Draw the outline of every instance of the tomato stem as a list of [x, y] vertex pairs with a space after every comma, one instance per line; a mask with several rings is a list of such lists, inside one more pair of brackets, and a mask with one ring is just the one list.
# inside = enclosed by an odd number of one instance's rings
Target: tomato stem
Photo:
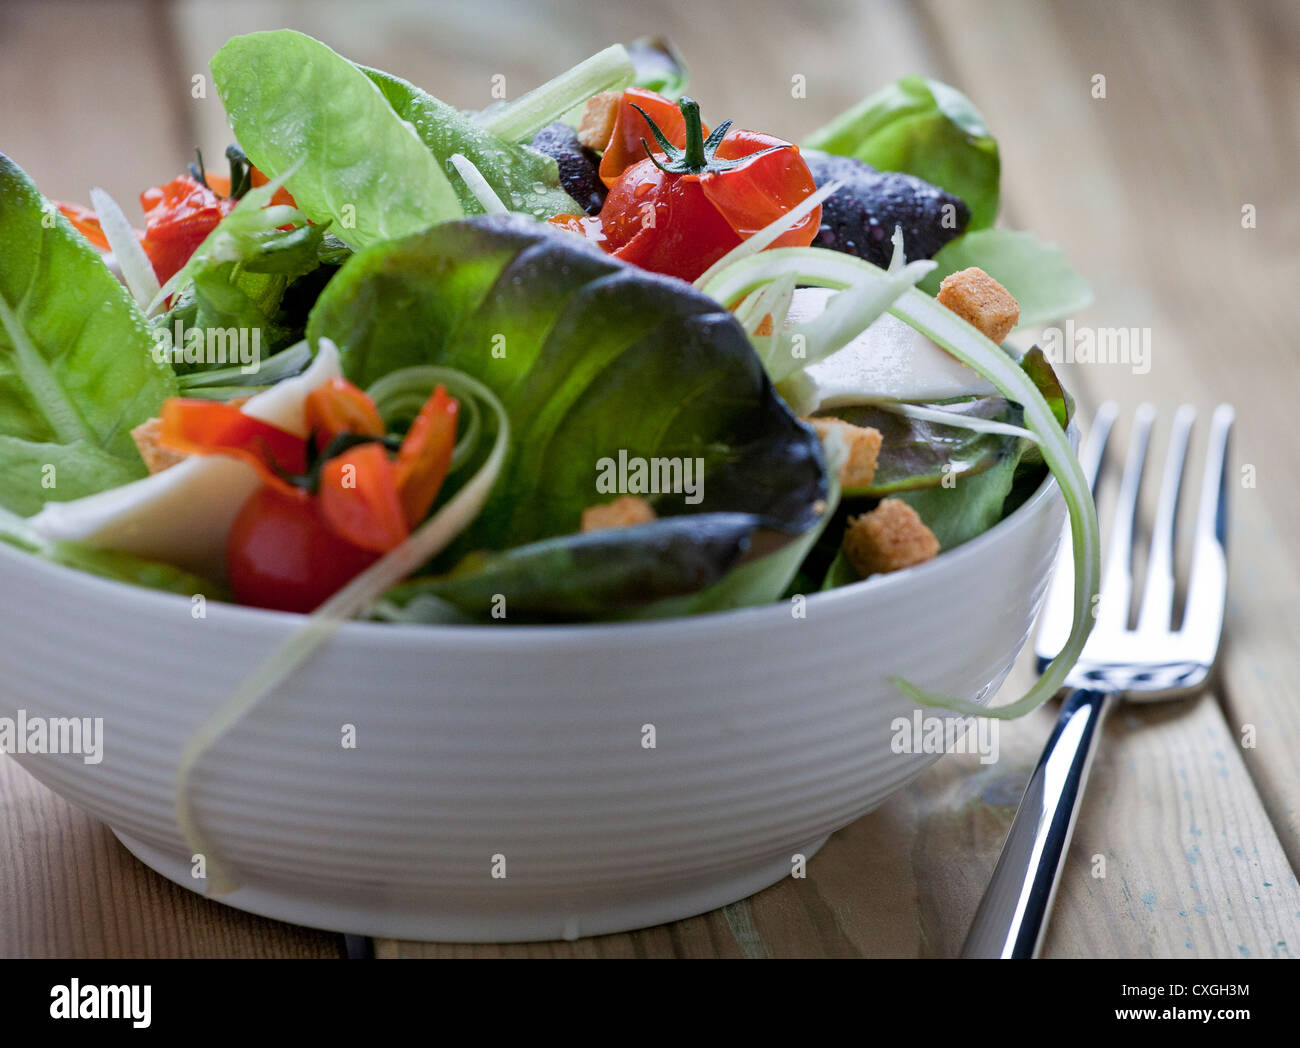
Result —
[[683, 160], [684, 166], [692, 173], [700, 173], [704, 171], [708, 162], [706, 154], [700, 112], [698, 103], [688, 96], [683, 95], [678, 103], [684, 118], [686, 136]]
[[674, 146], [645, 110], [633, 103], [632, 107], [641, 114], [664, 153], [666, 160], [660, 161], [644, 138], [641, 140], [647, 156], [656, 167], [667, 173], [681, 175], [716, 174], [733, 170], [767, 154], [791, 147], [789, 143], [782, 143], [735, 159], [718, 159], [715, 153], [733, 123], [728, 120], [719, 125], [705, 139], [698, 104], [686, 95], [678, 102], [685, 121], [686, 144], [684, 149]]

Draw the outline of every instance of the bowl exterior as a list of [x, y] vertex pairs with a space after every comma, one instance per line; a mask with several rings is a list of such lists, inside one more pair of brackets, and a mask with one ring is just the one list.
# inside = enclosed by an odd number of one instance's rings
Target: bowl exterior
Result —
[[[934, 754], [895, 752], [896, 721], [916, 709], [885, 678], [896, 674], [928, 689], [985, 700], [996, 689], [1022, 647], [1048, 581], [1064, 518], [1064, 504], [1050, 480], [1029, 502], [989, 532], [925, 565], [796, 602], [690, 619], [581, 627], [427, 627], [350, 623], [205, 755], [192, 777], [197, 814], [214, 859], [237, 876], [239, 887], [222, 900], [269, 916], [359, 934], [459, 941], [532, 940], [612, 932], [685, 917], [743, 897], [791, 873], [828, 835], [878, 805], [936, 759]], [[186, 741], [257, 662], [291, 634], [298, 617], [210, 603], [197, 618], [197, 602], [94, 579], [0, 546], [0, 718], [102, 717], [102, 760], [92, 764], [76, 753], [15, 755], [37, 779], [108, 824], [144, 862], [189, 888], [205, 890], [175, 816], [176, 768]]]

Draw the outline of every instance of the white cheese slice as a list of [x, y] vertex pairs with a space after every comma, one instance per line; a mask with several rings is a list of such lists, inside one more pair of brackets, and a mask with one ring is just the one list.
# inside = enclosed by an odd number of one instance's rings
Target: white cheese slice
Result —
[[[163, 471], [119, 487], [69, 502], [48, 502], [28, 523], [38, 532], [51, 540], [73, 540], [166, 563], [213, 578], [224, 578], [226, 538], [237, 513], [261, 482], [252, 466], [234, 459], [214, 455], [190, 457]], [[314, 361], [302, 374], [282, 381], [249, 399], [242, 409], [245, 413], [306, 437], [304, 402], [308, 393], [341, 373], [336, 346], [322, 338]]]
[[[826, 359], [808, 367], [806, 373], [816, 384], [817, 403], [825, 407], [859, 398], [885, 398], [909, 401], [940, 400], [961, 396], [994, 394], [996, 389], [972, 369], [960, 362], [924, 335], [890, 314], [882, 315], [849, 344]], [[819, 288], [796, 289], [786, 324], [808, 321], [822, 312], [834, 290]]]

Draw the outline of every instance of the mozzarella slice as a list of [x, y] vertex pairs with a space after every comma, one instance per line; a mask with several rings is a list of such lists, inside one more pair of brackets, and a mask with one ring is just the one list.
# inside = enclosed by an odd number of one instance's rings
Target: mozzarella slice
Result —
[[[807, 367], [806, 374], [816, 383], [818, 403], [825, 408], [864, 397], [910, 401], [937, 400], [970, 395], [987, 395], [997, 390], [971, 368], [961, 363], [924, 335], [890, 314], [884, 314], [849, 344], [826, 359]], [[796, 289], [786, 324], [802, 322], [821, 314], [834, 290], [820, 288]]]
[[[125, 485], [76, 500], [49, 503], [28, 522], [38, 532], [51, 540], [73, 540], [162, 562], [213, 578], [224, 578], [226, 538], [237, 513], [261, 482], [252, 466], [234, 459], [214, 455], [190, 457], [163, 471]], [[242, 409], [245, 413], [305, 437], [304, 401], [308, 393], [341, 373], [336, 346], [322, 338], [314, 361], [302, 374], [282, 381], [249, 399]]]

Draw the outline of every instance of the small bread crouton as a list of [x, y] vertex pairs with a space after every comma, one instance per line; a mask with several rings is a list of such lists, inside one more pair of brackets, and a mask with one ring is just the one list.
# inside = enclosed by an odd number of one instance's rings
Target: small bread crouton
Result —
[[184, 460], [186, 455], [160, 444], [162, 418], [154, 417], [132, 429], [131, 434], [146, 466], [151, 474], [160, 472]]
[[581, 145], [591, 150], [602, 151], [607, 147], [613, 132], [621, 96], [619, 91], [603, 91], [588, 99], [577, 132], [577, 137]]
[[581, 521], [581, 532], [588, 532], [610, 528], [622, 528], [650, 522], [656, 519], [656, 513], [645, 499], [635, 496], [621, 496], [609, 503], [594, 505], [583, 510]]
[[873, 479], [882, 442], [882, 434], [874, 427], [860, 427], [836, 418], [811, 418], [806, 420], [824, 441], [830, 432], [839, 431], [849, 454], [841, 468], [839, 478], [841, 486], [848, 491], [869, 487]]
[[909, 504], [897, 498], [885, 498], [875, 509], [849, 520], [842, 547], [850, 562], [861, 577], [892, 571], [922, 563], [936, 556], [940, 548], [938, 540]]
[[942, 281], [937, 298], [938, 302], [961, 317], [979, 330], [994, 343], [1001, 344], [1019, 321], [1019, 307], [1017, 301], [1002, 285], [978, 267], [971, 267], [949, 275]]

